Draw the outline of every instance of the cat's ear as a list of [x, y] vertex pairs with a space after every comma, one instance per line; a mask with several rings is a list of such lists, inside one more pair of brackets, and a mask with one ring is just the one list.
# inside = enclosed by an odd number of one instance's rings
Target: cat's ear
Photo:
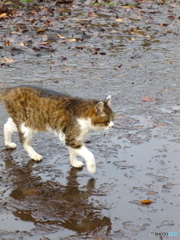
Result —
[[105, 100], [108, 106], [110, 107], [111, 103], [111, 95], [110, 95], [105, 99], [107, 100]]
[[100, 103], [96, 104], [95, 108], [95, 112], [99, 115], [101, 115], [105, 112], [103, 111], [104, 107], [104, 102], [98, 102]]

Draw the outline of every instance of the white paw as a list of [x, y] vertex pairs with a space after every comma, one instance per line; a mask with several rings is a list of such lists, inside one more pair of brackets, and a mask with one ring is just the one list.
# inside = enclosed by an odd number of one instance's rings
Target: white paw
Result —
[[73, 167], [77, 168], [81, 168], [83, 166], [83, 162], [79, 161], [75, 161], [77, 162], [73, 163]]
[[16, 144], [11, 142], [12, 143], [9, 143], [5, 144], [7, 148], [12, 148], [12, 149], [16, 148], [17, 145]]
[[31, 158], [32, 159], [36, 161], [41, 161], [43, 157], [40, 155], [36, 153], [34, 155], [30, 156]]
[[87, 165], [87, 170], [90, 171], [88, 172], [92, 174], [96, 172], [96, 164], [92, 163], [94, 164], [91, 164]]

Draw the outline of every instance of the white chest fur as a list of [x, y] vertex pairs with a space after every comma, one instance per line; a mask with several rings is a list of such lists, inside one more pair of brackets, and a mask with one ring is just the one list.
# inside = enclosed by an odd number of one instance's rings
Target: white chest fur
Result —
[[87, 135], [91, 130], [91, 119], [89, 118], [87, 119], [78, 119], [78, 124], [80, 125], [81, 133], [79, 137], [78, 136], [77, 140], [83, 141]]

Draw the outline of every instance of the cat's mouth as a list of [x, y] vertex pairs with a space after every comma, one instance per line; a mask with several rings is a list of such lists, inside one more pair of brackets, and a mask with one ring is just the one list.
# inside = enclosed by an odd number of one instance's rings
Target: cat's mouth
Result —
[[[112, 121], [106, 126], [100, 126], [102, 127], [99, 126], [100, 131], [101, 129], [104, 130], [108, 130], [114, 127], [114, 123]], [[98, 129], [98, 126], [97, 127]]]

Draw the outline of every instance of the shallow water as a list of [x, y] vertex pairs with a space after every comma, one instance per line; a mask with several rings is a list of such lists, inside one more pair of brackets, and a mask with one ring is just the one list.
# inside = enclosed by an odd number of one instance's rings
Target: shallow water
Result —
[[[180, 118], [179, 95], [180, 85], [179, 78], [180, 74], [179, 21], [179, 3], [167, 1], [167, 3], [159, 5], [150, 1], [140, 3], [139, 8], [123, 8], [120, 2], [115, 8], [105, 5], [98, 7], [87, 3], [84, 7], [80, 1], [72, 4], [62, 5], [59, 13], [54, 11], [51, 24], [46, 26], [44, 22], [50, 17], [41, 10], [42, 21], [38, 20], [37, 14], [27, 16], [19, 14], [15, 19], [7, 19], [0, 22], [1, 53], [1, 86], [15, 86], [21, 84], [30, 84], [70, 93], [76, 96], [102, 99], [112, 94], [112, 107], [116, 113], [115, 128], [108, 133], [93, 133], [88, 137], [86, 145], [95, 154], [97, 165], [97, 173], [93, 175], [88, 173], [85, 166], [81, 171], [70, 167], [67, 149], [52, 134], [39, 134], [34, 137], [33, 145], [45, 159], [38, 164], [30, 160], [20, 144], [16, 134], [14, 138], [18, 145], [16, 150], [5, 150], [3, 143], [3, 125], [6, 120], [7, 115], [1, 105], [0, 110], [1, 114], [0, 177], [1, 190], [0, 231], [1, 239], [31, 239], [35, 240], [80, 239], [110, 240], [119, 239], [137, 240], [152, 239], [151, 232], [161, 233], [176, 232], [180, 234], [180, 181], [179, 177], [180, 135], [179, 126]], [[24, 21], [27, 31], [17, 31], [15, 27], [19, 20], [19, 25]], [[141, 200], [149, 200], [153, 201], [150, 205], [140, 204]], [[30, 24], [26, 19], [37, 18], [35, 23]], [[37, 34], [36, 29], [46, 28], [45, 32]], [[13, 59], [12, 63], [2, 61], [6, 58]], [[54, 36], [57, 34], [67, 37], [65, 39]], [[9, 41], [10, 45], [4, 47], [4, 41]], [[9, 26], [13, 27], [17, 32], [13, 33]], [[20, 42], [24, 42], [24, 46], [19, 46]], [[172, 239], [166, 235], [163, 239]], [[66, 39], [77, 39], [71, 42]], [[153, 238], [158, 239], [159, 235]]]

